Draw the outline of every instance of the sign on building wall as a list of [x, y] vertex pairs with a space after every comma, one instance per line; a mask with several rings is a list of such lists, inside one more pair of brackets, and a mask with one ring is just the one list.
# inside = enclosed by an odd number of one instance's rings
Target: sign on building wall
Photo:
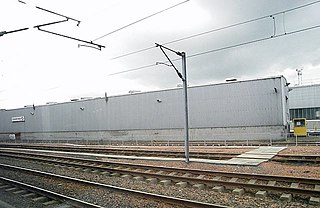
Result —
[[25, 122], [25, 117], [23, 116], [19, 116], [17, 117], [12, 117], [12, 123], [19, 122]]

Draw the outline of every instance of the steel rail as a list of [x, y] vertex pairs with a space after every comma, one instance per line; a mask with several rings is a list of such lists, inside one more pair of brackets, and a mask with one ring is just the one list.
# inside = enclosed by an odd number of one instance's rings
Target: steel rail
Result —
[[[171, 167], [147, 165], [136, 164], [120, 162], [114, 162], [89, 159], [81, 158], [67, 157], [63, 156], [39, 154], [18, 152], [19, 155], [16, 156], [17, 152], [11, 151], [5, 151], [10, 154], [14, 154], [13, 157], [17, 158], [26, 159], [26, 157], [24, 156], [43, 157], [48, 159], [44, 159], [36, 158], [37, 160], [45, 162], [49, 162], [58, 163], [66, 165], [72, 165], [81, 167], [101, 169], [102, 170], [116, 171], [120, 172], [121, 171], [126, 174], [132, 172], [128, 170], [121, 170], [119, 169], [115, 170], [104, 166], [121, 166], [139, 169], [151, 169], [157, 171], [178, 172], [182, 173], [186, 173], [198, 175], [205, 175], [214, 177], [219, 176], [223, 176], [231, 178], [254, 179], [268, 181], [274, 181], [291, 183], [295, 183], [297, 182], [305, 184], [309, 184], [313, 185], [315, 184], [320, 185], [320, 179], [316, 178], [311, 178], [295, 177], [275, 175], [267, 175], [259, 174], [243, 173], [229, 172], [198, 169], [180, 168]], [[72, 163], [69, 161], [74, 161], [84, 163], [91, 163], [96, 165], [81, 164], [77, 163]], [[0, 155], [4, 155], [3, 150], [0, 150]], [[61, 160], [65, 161], [58, 161], [53, 159], [55, 158]], [[97, 165], [102, 165], [102, 167], [98, 167]], [[11, 155], [6, 155], [12, 157]]]
[[[171, 151], [165, 150], [167, 151], [157, 150], [144, 150], [124, 149], [106, 148], [100, 149], [102, 148], [72, 147], [62, 147], [42, 146], [34, 145], [36, 146], [20, 145], [19, 145], [15, 147], [22, 148], [38, 149], [40, 148], [46, 150], [68, 151], [87, 152], [103, 153], [108, 154], [117, 154], [134, 155], [138, 156], [139, 155], [144, 156], [148, 155], [149, 156], [158, 156], [175, 157], [184, 156], [184, 154], [183, 150], [179, 151]], [[209, 152], [205, 153], [205, 152], [190, 151], [190, 156], [196, 158], [218, 159], [230, 159], [235, 156], [240, 155], [239, 153], [214, 152]]]
[[22, 189], [27, 190], [30, 192], [39, 194], [50, 198], [51, 199], [56, 200], [63, 203], [66, 203], [73, 206], [80, 207], [97, 208], [101, 208], [103, 207], [90, 203], [77, 199], [64, 195], [54, 192], [41, 188], [28, 184], [22, 182], [7, 178], [3, 177], [0, 177], [0, 180], [10, 184], [16, 187], [18, 187]]
[[[246, 189], [264, 190], [276, 192], [282, 192], [295, 194], [299, 195], [310, 196], [320, 196], [320, 190], [312, 189], [308, 189], [291, 187], [277, 186], [272, 186], [261, 184], [253, 184], [244, 182], [228, 181], [209, 179], [205, 179], [190, 177], [182, 176], [168, 175], [157, 173], [151, 173], [132, 170], [124, 169], [117, 169], [110, 167], [106, 167], [96, 166], [97, 161], [92, 161], [96, 165], [80, 164], [73, 164], [69, 162], [55, 161], [56, 163], [60, 163], [66, 165], [73, 165], [84, 168], [99, 169], [97, 170], [105, 171], [116, 172], [120, 174], [126, 174], [145, 177], [163, 179], [167, 179], [179, 182], [183, 181], [196, 184], [196, 183], [200, 183], [205, 184], [208, 186], [215, 186], [220, 185], [228, 187], [242, 187]], [[302, 183], [316, 185], [320, 184], [320, 179], [299, 178], [272, 176], [257, 175], [247, 174], [240, 174], [221, 172], [214, 172], [215, 176], [219, 175], [221, 176], [232, 177], [234, 178], [240, 176], [239, 178], [256, 179], [271, 181], [283, 182], [283, 180], [298, 183]], [[171, 172], [177, 171], [181, 172], [194, 174], [195, 172], [199, 172], [198, 174], [206, 172], [201, 170], [191, 170], [183, 169], [169, 168], [170, 169]], [[168, 168], [161, 167], [155, 167], [159, 170], [167, 170]], [[144, 166], [139, 166], [139, 168], [147, 168]], [[212, 170], [208, 173], [212, 174]]]
[[[175, 158], [179, 157], [183, 157], [184, 155], [183, 151], [171, 151], [165, 150], [167, 151], [155, 150], [142, 150], [128, 149], [110, 148], [106, 148], [100, 149], [102, 148], [74, 147], [57, 147], [37, 145], [33, 146], [25, 145], [16, 146], [22, 148], [27, 147], [31, 149], [37, 148], [37, 149], [41, 148], [45, 150], [55, 150], [85, 152], [92, 152], [108, 154], [124, 155], [145, 156], [156, 156], [171, 157]], [[279, 153], [273, 158], [269, 160], [279, 162], [315, 163], [320, 163], [320, 155], [301, 155], [283, 154]], [[190, 156], [194, 158], [213, 159], [223, 160], [226, 159], [230, 159], [241, 154], [239, 153], [215, 152], [204, 152], [190, 151]], [[9, 145], [8, 147], [13, 147]]]
[[151, 193], [135, 190], [119, 187], [100, 183], [66, 176], [59, 175], [51, 173], [19, 167], [10, 165], [2, 164], [0, 162], [0, 167], [17, 171], [20, 171], [48, 177], [70, 181], [74, 183], [80, 183], [101, 188], [106, 188], [117, 192], [121, 192], [127, 194], [133, 195], [144, 198], [156, 200], [160, 202], [163, 202], [171, 204], [182, 205], [186, 207], [209, 208], [229, 208], [226, 206], [220, 205], [201, 202], [178, 198]]
[[286, 163], [304, 163], [311, 164], [309, 163], [315, 164], [319, 164], [320, 162], [320, 155], [295, 155], [283, 154], [279, 154], [274, 157], [270, 159], [272, 161]]

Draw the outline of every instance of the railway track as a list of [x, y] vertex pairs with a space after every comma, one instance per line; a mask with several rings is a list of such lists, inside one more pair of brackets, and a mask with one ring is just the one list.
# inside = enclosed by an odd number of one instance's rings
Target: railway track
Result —
[[[80, 184], [88, 187], [108, 189], [117, 192], [123, 193], [127, 195], [139, 197], [150, 200], [155, 200], [162, 203], [169, 204], [177, 205], [181, 207], [189, 207], [210, 208], [208, 207], [215, 208], [227, 208], [227, 206], [212, 204], [184, 199], [167, 196], [151, 193], [135, 190], [124, 188], [114, 186], [96, 182], [75, 178], [67, 176], [50, 173], [31, 169], [4, 164], [0, 164], [0, 167], [4, 169], [8, 169], [21, 172], [26, 172], [29, 174], [52, 178], [67, 181], [67, 183], [80, 183]], [[85, 204], [78, 204], [77, 208], [78, 207], [100, 207], [102, 206], [96, 205], [91, 204], [84, 201]], [[81, 200], [76, 200], [79, 201]]]
[[197, 189], [212, 189], [216, 191], [228, 191], [237, 194], [244, 194], [244, 192], [248, 192], [258, 197], [264, 197], [268, 194], [276, 194], [283, 198], [287, 197], [289, 199], [293, 197], [308, 198], [311, 203], [319, 199], [320, 195], [320, 179], [288, 177], [269, 175], [250, 174], [216, 171], [199, 170], [167, 167], [159, 167], [147, 165], [140, 165], [128, 163], [107, 162], [103, 162], [99, 160], [86, 159], [49, 155], [29, 153], [20, 153], [19, 157], [13, 152], [1, 153], [2, 156], [11, 157], [18, 157], [22, 159], [29, 159], [63, 168], [72, 167], [80, 171], [91, 172], [97, 174], [102, 174], [108, 176], [116, 176], [136, 180], [144, 180], [150, 183], [160, 183], [164, 185], [174, 185], [182, 187], [191, 186]]
[[[138, 156], [153, 157], [164, 157], [175, 158], [179, 157], [183, 158], [185, 154], [183, 150], [178, 151], [168, 150], [145, 150], [137, 149], [115, 148], [100, 148], [86, 147], [78, 146], [74, 147], [56, 146], [31, 145], [6, 145], [2, 144], [0, 147], [5, 148], [10, 148], [33, 149], [37, 149], [54, 151], [75, 152], [95, 153], [99, 154], [116, 155]], [[216, 159], [220, 160], [225, 159], [230, 159], [240, 154], [239, 153], [213, 152], [204, 152], [190, 151], [190, 157], [197, 158], [212, 159]]]
[[[40, 144], [39, 146], [47, 145], [66, 144], [72, 144], [80, 146], [85, 145], [98, 145], [121, 146], [143, 146], [148, 147], [153, 146], [157, 147], [166, 146], [184, 146], [184, 141], [126, 141], [120, 140], [114, 141], [92, 140], [46, 140], [31, 141], [27, 140], [22, 143], [12, 143], [12, 141], [4, 141], [5, 143], [0, 144], [0, 146], [19, 145], [29, 145], [34, 146]], [[205, 141], [207, 140], [199, 141], [190, 141], [189, 145], [192, 147], [208, 147], [213, 146], [217, 147], [236, 146], [240, 147], [263, 146], [268, 146], [272, 145], [281, 146], [296, 146], [298, 141], [299, 146], [320, 146], [319, 135], [317, 136], [311, 136], [306, 139], [304, 138], [300, 139], [296, 142], [295, 137], [289, 137], [286, 141], [282, 140], [278, 141], [262, 140], [217, 140]]]
[[[55, 151], [71, 152], [92, 153], [98, 154], [117, 155], [136, 156], [147, 157], [155, 157], [178, 158], [183, 158], [185, 153], [183, 151], [179, 151], [147, 150], [131, 149], [109, 148], [101, 148], [79, 147], [66, 147], [44, 146], [39, 145], [34, 146], [24, 145], [14, 145], [16, 150], [27, 148], [28, 149], [46, 150]], [[320, 155], [299, 155], [281, 154], [281, 153], [270, 159], [271, 161], [287, 163], [295, 163], [320, 164]], [[204, 152], [190, 151], [190, 157], [193, 158], [207, 159], [216, 160], [227, 160], [235, 157], [241, 154], [240, 153], [224, 152]], [[6, 147], [3, 149], [11, 149], [12, 145], [3, 145]]]
[[[14, 202], [23, 198], [27, 198], [30, 200], [25, 200], [25, 202], [30, 204], [30, 206], [37, 207], [44, 207], [42, 206], [51, 207], [55, 207], [74, 208], [79, 207], [98, 208], [102, 207], [83, 201], [61, 194], [53, 192], [49, 190], [45, 189], [18, 181], [3, 177], [0, 177], [0, 191], [7, 193], [1, 193], [2, 197], [5, 195], [10, 198], [11, 196], [11, 200], [12, 208], [16, 206]], [[24, 206], [28, 206], [25, 203]]]
[[283, 154], [279, 154], [270, 160], [272, 160], [272, 161], [288, 163], [301, 163], [316, 164], [320, 164], [320, 155], [301, 155]]

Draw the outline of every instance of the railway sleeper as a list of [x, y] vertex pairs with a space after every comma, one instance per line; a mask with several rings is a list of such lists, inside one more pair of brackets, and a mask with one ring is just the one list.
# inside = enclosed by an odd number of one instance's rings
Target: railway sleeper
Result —
[[[293, 196], [292, 194], [283, 193], [280, 197], [281, 200], [290, 201], [292, 200]], [[320, 200], [319, 197], [311, 196], [309, 200], [309, 203], [318, 205]], [[258, 191], [255, 195], [258, 197], [262, 196], [264, 197], [266, 196], [268, 192], [263, 190], [262, 191]], [[270, 186], [275, 186], [277, 182], [278, 181], [269, 181], [267, 185]], [[205, 186], [204, 184], [199, 185], [201, 186], [196, 186], [200, 184], [196, 184], [192, 186], [199, 189], [203, 188], [204, 190]], [[299, 183], [291, 183], [290, 186], [292, 188], [297, 188], [299, 187]], [[155, 181], [158, 182], [158, 179], [151, 178], [146, 180], [150, 183], [152, 182], [154, 183]], [[5, 188], [6, 186], [9, 190], [10, 189], [9, 186], [0, 183], [0, 188]], [[231, 178], [230, 181], [233, 182], [237, 182], [238, 180], [238, 178]], [[320, 190], [320, 185], [315, 185], [314, 189], [316, 190]], [[257, 181], [253, 179], [248, 182], [249, 184], [253, 184]], [[206, 176], [204, 175], [200, 175], [196, 178], [203, 178]], [[215, 177], [214, 180], [219, 180], [222, 178], [218, 176], [219, 177]], [[110, 172], [104, 171], [106, 172], [102, 172], [101, 174], [108, 173]], [[163, 171], [159, 171], [158, 173], [163, 173]], [[231, 192], [233, 192], [237, 189], [235, 189]], [[61, 167], [66, 167], [65, 165]], [[168, 174], [171, 175], [175, 175], [173, 174]], [[217, 187], [213, 187], [213, 189], [215, 188]], [[25, 195], [28, 193], [24, 193]], [[223, 190], [226, 188], [224, 187], [223, 186], [224, 189]], [[87, 169], [91, 170], [88, 168], [87, 168]]]
[[8, 184], [5, 186], [9, 186], [9, 188], [6, 188], [5, 191], [8, 192], [19, 195], [24, 198], [29, 198], [34, 202], [43, 204], [45, 206], [57, 204], [61, 203], [60, 202], [53, 199], [51, 199], [45, 196], [39, 195], [33, 192], [30, 192], [24, 189], [22, 189], [18, 187], [13, 187]]
[[188, 182], [180, 181], [182, 182], [179, 182], [175, 184], [176, 186], [184, 188], [188, 186]]
[[225, 187], [223, 186], [215, 186], [211, 189], [215, 192], [225, 192]]
[[141, 176], [137, 176], [132, 178], [137, 181], [141, 181], [145, 180], [145, 178]]
[[156, 178], [150, 178], [146, 179], [147, 182], [151, 184], [157, 184], [158, 183], [158, 179]]
[[[134, 176], [127, 174], [122, 174], [115, 172], [110, 175], [110, 172], [106, 171], [102, 172], [101, 173], [101, 174], [113, 176], [117, 177], [121, 177], [129, 179], [133, 179], [137, 181], [142, 181], [146, 179], [145, 178], [141, 176]], [[245, 193], [245, 189], [243, 188], [236, 188], [232, 190], [232, 193], [239, 195], [243, 195]], [[259, 191], [254, 194], [258, 198], [263, 198], [267, 196], [268, 192], [264, 190]], [[289, 194], [282, 194], [280, 197], [281, 200], [287, 201], [291, 201], [293, 197], [292, 194], [288, 195]], [[174, 184], [177, 186], [184, 188], [188, 186], [190, 182], [179, 181]], [[221, 192], [226, 191], [226, 188], [223, 186], [215, 186], [211, 189], [214, 191]], [[193, 184], [192, 187], [200, 190], [205, 189], [207, 185], [203, 184]], [[161, 180], [159, 183], [166, 186], [172, 185], [173, 181], [171, 180], [165, 179], [167, 180]], [[157, 178], [149, 178], [145, 180], [151, 184], [155, 184], [159, 182]], [[311, 197], [310, 200], [310, 204], [316, 204], [319, 198], [317, 197]], [[275, 186], [277, 182], [278, 181], [268, 181], [267, 185], [270, 186]], [[297, 188], [299, 187], [299, 183], [291, 183], [290, 186], [292, 188]], [[254, 184], [258, 181], [256, 179], [252, 179], [248, 181], [248, 184]], [[232, 178], [228, 181], [231, 182], [235, 182], [239, 181], [239, 178]], [[212, 180], [221, 180], [221, 176], [217, 176]], [[315, 190], [319, 190], [320, 189], [320, 185], [315, 185]], [[196, 178], [201, 179], [205, 177], [205, 175], [200, 175]], [[171, 172], [169, 175], [173, 176], [177, 174], [177, 172]], [[163, 171], [159, 171], [158, 173], [164, 173]], [[129, 171], [130, 168], [125, 169]], [[152, 172], [148, 170], [147, 170], [147, 172]], [[253, 192], [255, 191], [250, 191]]]
[[310, 197], [309, 204], [314, 205], [320, 205], [320, 197]]

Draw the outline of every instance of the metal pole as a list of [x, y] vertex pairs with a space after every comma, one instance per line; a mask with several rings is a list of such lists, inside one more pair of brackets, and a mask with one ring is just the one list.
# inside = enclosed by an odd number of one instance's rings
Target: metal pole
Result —
[[185, 162], [188, 163], [189, 163], [189, 134], [188, 117], [188, 106], [187, 89], [187, 81], [186, 64], [186, 56], [185, 52], [183, 52], [181, 53], [182, 59], [182, 71], [184, 79], [183, 80], [184, 101], [185, 117], [185, 124], [184, 128], [185, 132]]

